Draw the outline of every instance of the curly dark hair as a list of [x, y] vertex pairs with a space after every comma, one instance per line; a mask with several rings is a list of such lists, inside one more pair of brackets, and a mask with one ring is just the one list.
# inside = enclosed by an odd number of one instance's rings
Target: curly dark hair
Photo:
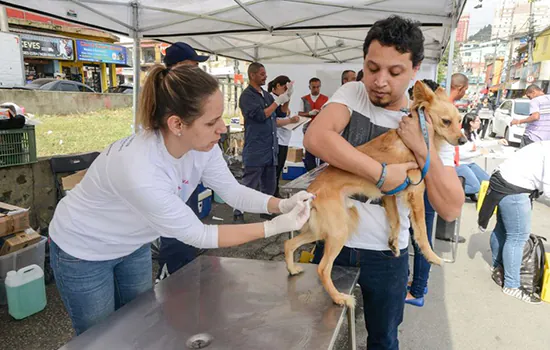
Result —
[[279, 76], [278, 76], [274, 79], [268, 83], [268, 92], [272, 92], [277, 86], [278, 85], [284, 85], [291, 81], [287, 76], [281, 75]]
[[424, 60], [424, 37], [420, 27], [420, 22], [419, 22], [393, 15], [385, 19], [381, 20], [375, 22], [369, 31], [365, 39], [363, 49], [364, 57], [367, 55], [370, 44], [375, 40], [384, 46], [391, 46], [401, 53], [410, 53], [413, 67], [417, 66]]

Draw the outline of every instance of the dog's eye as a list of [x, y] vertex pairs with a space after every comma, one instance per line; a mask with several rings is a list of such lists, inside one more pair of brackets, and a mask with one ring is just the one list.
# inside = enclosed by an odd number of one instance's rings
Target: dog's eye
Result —
[[443, 124], [446, 126], [450, 126], [452, 122], [450, 121], [452, 120], [446, 119], [442, 119]]

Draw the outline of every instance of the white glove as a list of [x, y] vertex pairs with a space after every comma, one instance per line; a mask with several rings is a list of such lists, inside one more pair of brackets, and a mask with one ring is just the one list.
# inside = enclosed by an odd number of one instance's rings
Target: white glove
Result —
[[269, 237], [286, 232], [294, 231], [301, 229], [304, 224], [308, 221], [310, 214], [310, 202], [309, 200], [305, 202], [299, 202], [289, 213], [281, 215], [269, 221], [264, 221], [264, 234], [266, 238]]
[[309, 113], [308, 112], [309, 116], [316, 116], [319, 112], [319, 110], [315, 109], [313, 111], [312, 109]]
[[284, 199], [280, 200], [279, 204], [279, 208], [280, 212], [284, 214], [289, 212], [293, 210], [293, 209], [298, 203], [306, 201], [314, 198], [314, 195], [305, 191], [301, 191], [287, 199]]
[[292, 96], [293, 92], [293, 86], [294, 82], [293, 81], [286, 84], [287, 89], [286, 94], [290, 97]]
[[281, 105], [291, 100], [290, 99], [290, 98], [286, 91], [285, 93], [284, 93], [280, 95], [275, 97], [275, 103], [280, 106]]

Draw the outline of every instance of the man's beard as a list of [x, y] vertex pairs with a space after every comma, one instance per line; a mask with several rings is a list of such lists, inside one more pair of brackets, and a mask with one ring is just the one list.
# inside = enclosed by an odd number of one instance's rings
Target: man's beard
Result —
[[391, 104], [391, 100], [390, 102], [372, 101], [371, 99], [371, 103], [375, 106], [383, 108], [385, 108]]

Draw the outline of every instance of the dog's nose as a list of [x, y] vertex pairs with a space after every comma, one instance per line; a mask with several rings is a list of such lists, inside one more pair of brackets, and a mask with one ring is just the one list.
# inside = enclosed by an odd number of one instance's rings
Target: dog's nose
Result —
[[459, 138], [458, 143], [459, 145], [463, 145], [467, 143], [467, 139], [463, 136]]

